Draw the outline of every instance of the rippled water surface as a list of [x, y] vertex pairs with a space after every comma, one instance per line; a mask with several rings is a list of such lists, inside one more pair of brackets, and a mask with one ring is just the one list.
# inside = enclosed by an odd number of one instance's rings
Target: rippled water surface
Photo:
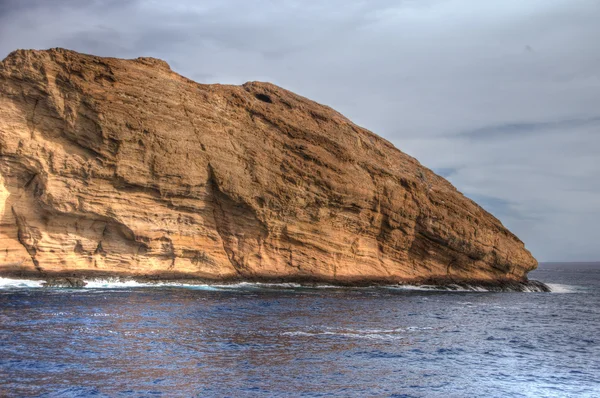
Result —
[[600, 264], [544, 264], [531, 277], [551, 284], [555, 293], [448, 292], [386, 288], [342, 289], [259, 286], [247, 284], [235, 287], [152, 287], [99, 283], [84, 289], [37, 289], [35, 283], [0, 280], [0, 370], [0, 396], [128, 397], [149, 396], [386, 396], [408, 397], [515, 396], [600, 396]]

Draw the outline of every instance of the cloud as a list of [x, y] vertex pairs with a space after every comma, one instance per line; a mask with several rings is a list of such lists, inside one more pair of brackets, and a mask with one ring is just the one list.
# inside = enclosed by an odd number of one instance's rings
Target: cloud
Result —
[[553, 131], [569, 131], [578, 128], [588, 126], [596, 130], [600, 130], [600, 117], [590, 117], [592, 118], [560, 120], [558, 121], [534, 122], [515, 122], [498, 125], [481, 127], [474, 130], [463, 132], [458, 135], [465, 136], [472, 139], [503, 139], [510, 135], [537, 134], [547, 134]]
[[329, 0], [267, 0], [147, 1], [5, 0], [0, 5], [0, 58], [17, 48], [44, 48], [60, 46], [98, 55], [123, 57], [154, 56], [167, 60], [175, 71], [201, 82], [241, 83], [251, 80], [268, 80], [339, 110], [359, 124], [369, 128], [446, 177], [462, 191], [497, 216], [518, 235], [540, 260], [600, 260], [600, 251], [595, 240], [595, 225], [600, 224], [600, 131], [600, 49], [596, 44], [600, 33], [600, 3], [596, 0], [497, 0], [487, 1], [465, 0]]

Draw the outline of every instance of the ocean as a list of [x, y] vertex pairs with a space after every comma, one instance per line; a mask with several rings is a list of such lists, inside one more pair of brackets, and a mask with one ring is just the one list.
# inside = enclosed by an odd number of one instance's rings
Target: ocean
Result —
[[253, 397], [258, 396], [301, 397], [600, 397], [600, 263], [545, 263], [529, 277], [549, 284], [553, 293], [499, 293], [475, 291], [443, 291], [421, 288], [374, 287], [370, 288], [303, 287], [291, 284], [281, 285], [242, 284], [227, 286], [148, 285], [132, 282], [97, 281], [82, 289], [42, 288], [39, 282], [0, 278], [0, 397]]

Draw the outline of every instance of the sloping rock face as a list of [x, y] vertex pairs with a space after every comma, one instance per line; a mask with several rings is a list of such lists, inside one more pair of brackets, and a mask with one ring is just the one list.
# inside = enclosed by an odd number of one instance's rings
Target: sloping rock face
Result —
[[347, 283], [440, 280], [522, 281], [537, 264], [522, 242], [491, 215], [456, 190], [453, 186], [383, 139], [359, 127], [334, 110], [270, 84], [253, 82], [238, 86], [197, 84], [173, 72], [165, 62], [147, 57], [130, 60], [94, 57], [62, 49], [12, 52], [0, 65], [0, 274], [41, 275], [125, 275], [167, 278], [188, 277], [209, 280], [287, 280]]

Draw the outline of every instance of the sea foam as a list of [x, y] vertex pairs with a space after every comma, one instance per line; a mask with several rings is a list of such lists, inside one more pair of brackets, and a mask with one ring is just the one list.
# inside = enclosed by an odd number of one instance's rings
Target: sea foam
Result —
[[[195, 290], [225, 291], [238, 290], [263, 290], [278, 289], [282, 290], [301, 289], [344, 289], [343, 287], [331, 285], [304, 285], [296, 283], [274, 283], [244, 282], [229, 284], [201, 284], [177, 282], [142, 282], [131, 279], [109, 278], [105, 279], [85, 279], [86, 285], [76, 289], [121, 289], [144, 288], [183, 288]], [[450, 285], [446, 286], [426, 285], [389, 285], [358, 288], [354, 287], [350, 289], [384, 289], [400, 291], [454, 292], [460, 293], [469, 292], [494, 292], [481, 286], [472, 285]], [[43, 288], [45, 280], [37, 280], [6, 278], [0, 277], [0, 289], [33, 288]], [[579, 290], [574, 286], [559, 284], [547, 284], [552, 293], [575, 293]], [[535, 286], [530, 287], [524, 286], [523, 292], [540, 292]]]
[[4, 278], [0, 277], [0, 289], [19, 288], [38, 288], [43, 287], [44, 280], [15, 279], [9, 278]]
[[550, 289], [552, 293], [576, 293], [579, 289], [575, 286], [568, 285], [562, 284], [557, 284], [550, 283], [546, 284]]

